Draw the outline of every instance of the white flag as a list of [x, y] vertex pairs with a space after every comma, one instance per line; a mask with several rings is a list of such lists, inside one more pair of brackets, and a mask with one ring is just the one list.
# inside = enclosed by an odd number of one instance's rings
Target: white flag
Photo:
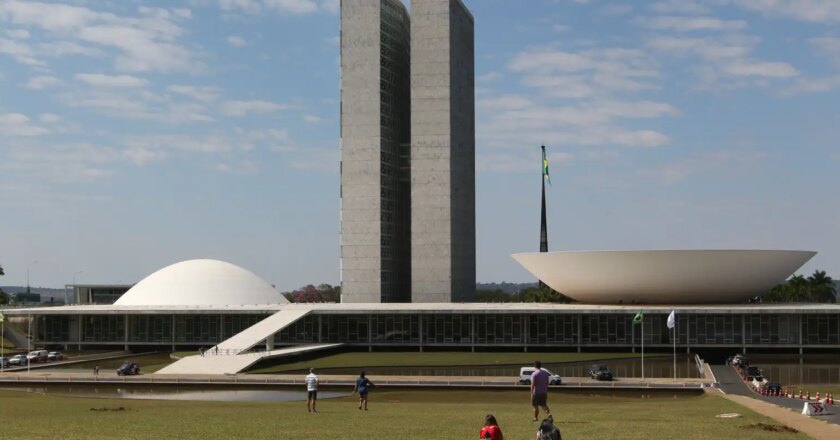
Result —
[[675, 312], [673, 309], [667, 319], [667, 327], [672, 330], [675, 326]]

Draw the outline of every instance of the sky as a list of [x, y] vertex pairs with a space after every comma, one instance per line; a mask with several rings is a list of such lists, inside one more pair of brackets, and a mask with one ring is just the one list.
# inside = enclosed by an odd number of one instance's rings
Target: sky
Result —
[[[243, 266], [285, 291], [307, 284], [339, 283], [339, 0], [35, 1], [0, 0], [0, 263], [7, 272], [0, 285], [31, 285], [57, 288], [69, 283], [134, 283], [161, 267], [190, 258], [217, 258]], [[540, 144], [548, 146], [552, 185], [547, 188], [549, 250], [742, 248], [815, 250], [819, 253], [801, 272], [821, 269], [840, 279], [840, 184], [840, 2], [833, 0], [672, 0], [641, 1], [568, 0], [464, 0], [475, 16], [477, 126], [476, 130], [477, 276], [479, 282], [534, 281], [509, 255], [539, 250]]]

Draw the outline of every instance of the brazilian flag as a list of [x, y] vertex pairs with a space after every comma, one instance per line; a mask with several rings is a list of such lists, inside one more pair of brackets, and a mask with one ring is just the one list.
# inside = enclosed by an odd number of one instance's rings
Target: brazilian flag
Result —
[[550, 186], [551, 182], [549, 172], [549, 168], [545, 150], [543, 147], [542, 154], [542, 173], [545, 179]]
[[643, 312], [641, 309], [635, 316], [633, 319], [633, 324], [641, 324], [643, 320]]

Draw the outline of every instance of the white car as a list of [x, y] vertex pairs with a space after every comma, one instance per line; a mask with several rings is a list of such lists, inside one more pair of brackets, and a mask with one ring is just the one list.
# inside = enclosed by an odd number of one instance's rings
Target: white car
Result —
[[19, 354], [14, 356], [9, 360], [9, 364], [12, 365], [24, 366], [28, 363], [26, 355]]
[[63, 355], [62, 353], [57, 351], [53, 351], [48, 353], [48, 360], [51, 361], [58, 361], [63, 360]]
[[[536, 370], [535, 367], [522, 367], [520, 370], [519, 379], [519, 383], [522, 384], [530, 385], [531, 381], [531, 376], [534, 372]], [[541, 369], [545, 371], [549, 374], [549, 385], [558, 385], [562, 384], [560, 376], [555, 374], [548, 370], [544, 368]]]

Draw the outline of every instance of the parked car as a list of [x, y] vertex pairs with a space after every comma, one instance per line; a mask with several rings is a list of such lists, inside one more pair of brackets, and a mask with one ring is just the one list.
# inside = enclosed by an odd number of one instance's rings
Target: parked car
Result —
[[744, 368], [750, 365], [750, 363], [749, 359], [739, 354], [739, 355], [734, 356], [732, 363], [734, 365], [740, 368]]
[[[530, 385], [531, 381], [530, 379], [535, 370], [535, 367], [524, 367], [520, 368], [519, 383], [522, 384]], [[549, 375], [549, 385], [561, 385], [561, 380], [560, 376], [553, 373], [547, 369], [543, 368]]]
[[745, 374], [748, 381], [756, 380], [760, 382], [764, 379], [761, 370], [756, 366], [748, 366], [746, 370]]
[[14, 356], [9, 360], [9, 364], [15, 366], [24, 366], [28, 364], [27, 356], [25, 355], [20, 354]]
[[63, 360], [63, 355], [62, 353], [57, 351], [53, 351], [48, 353], [48, 360], [51, 361], [56, 361]]
[[36, 350], [30, 352], [26, 357], [29, 362], [47, 362], [48, 358], [48, 352], [45, 350]]
[[135, 362], [125, 362], [117, 369], [117, 373], [119, 376], [128, 375], [140, 375], [140, 370], [139, 365]]
[[611, 372], [606, 365], [598, 365], [596, 364], [591, 367], [589, 374], [592, 379], [609, 381], [613, 380], [613, 376]]
[[0, 366], [2, 366], [2, 368], [8, 368], [10, 364], [9, 359], [5, 357], [0, 357]]

